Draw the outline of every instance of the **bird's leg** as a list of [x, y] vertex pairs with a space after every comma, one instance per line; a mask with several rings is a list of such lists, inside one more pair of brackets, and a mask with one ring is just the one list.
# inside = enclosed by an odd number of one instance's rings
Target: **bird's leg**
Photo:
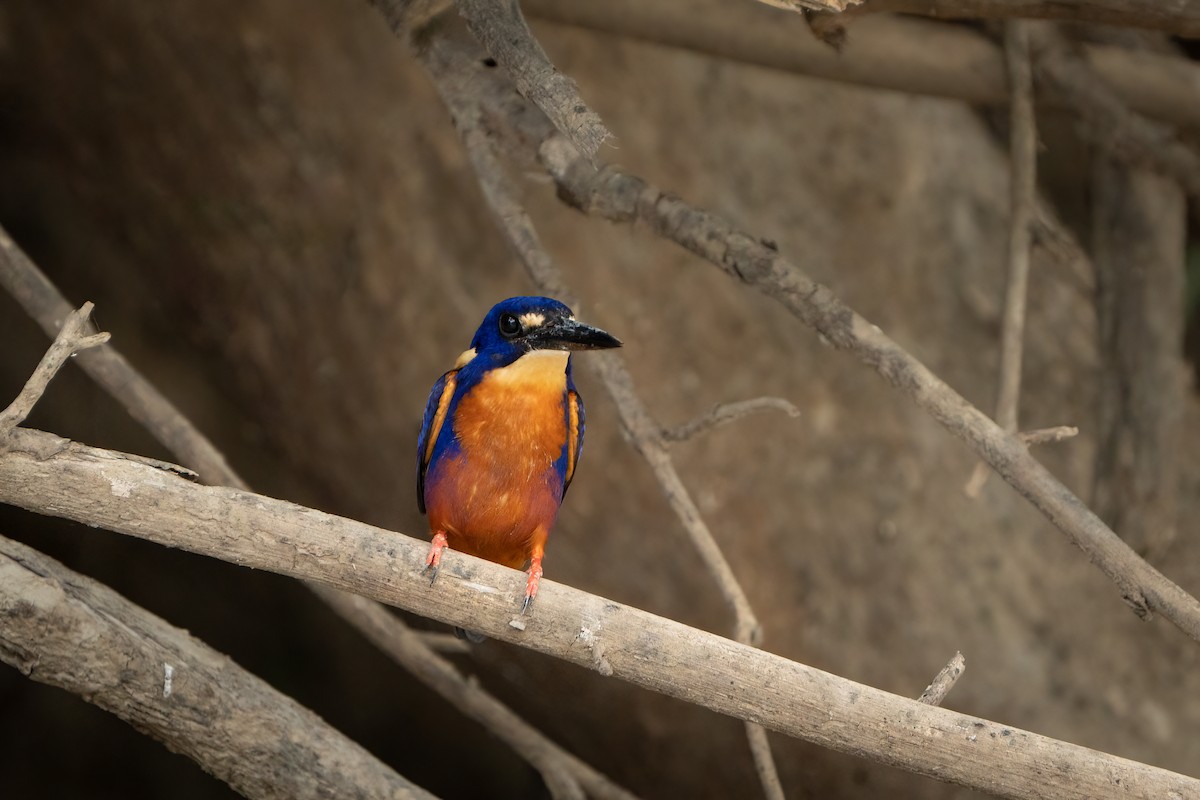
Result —
[[421, 574], [430, 574], [430, 585], [432, 586], [437, 576], [440, 566], [441, 559], [443, 551], [448, 547], [448, 543], [445, 533], [439, 529], [434, 535], [431, 542], [431, 547], [426, 558], [426, 564]]
[[521, 614], [525, 614], [530, 607], [538, 591], [540, 578], [543, 574], [542, 562], [544, 553], [544, 547], [545, 535], [536, 539], [532, 547], [530, 565], [527, 571], [527, 578], [525, 595], [521, 608]]

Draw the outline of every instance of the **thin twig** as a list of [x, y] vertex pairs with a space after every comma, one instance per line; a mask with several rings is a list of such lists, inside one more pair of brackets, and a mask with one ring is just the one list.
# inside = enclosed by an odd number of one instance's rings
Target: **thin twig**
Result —
[[556, 69], [528, 27], [515, 0], [455, 0], [471, 32], [490, 54], [510, 75], [518, 91], [536, 105], [573, 144], [588, 158], [594, 157], [599, 148], [611, 135], [598, 115], [587, 106], [584, 102], [574, 81]]
[[[702, 257], [731, 277], [772, 297], [836, 348], [852, 352], [974, 450], [1049, 519], [1113, 581], [1132, 610], [1145, 620], [1157, 610], [1192, 638], [1200, 642], [1200, 601], [1166, 578], [1131, 549], [1080, 500], [1031, 455], [1019, 438], [1004, 431], [897, 343], [757, 237], [746, 234], [724, 220], [613, 166], [598, 169], [533, 113], [513, 114], [512, 91], [503, 83], [477, 69], [474, 90], [479, 92], [486, 114], [494, 115], [525, 148], [537, 154], [557, 185], [559, 199], [586, 213], [617, 222], [635, 223]], [[464, 69], [472, 67], [469, 55], [461, 61]]]
[[[1017, 432], [1025, 323], [1033, 225], [1037, 203], [1036, 166], [1037, 135], [1033, 104], [1033, 86], [1028, 24], [1020, 20], [1007, 23], [1005, 30], [1005, 52], [1010, 91], [1010, 216], [1008, 262], [1000, 341], [1000, 359], [995, 418], [997, 424], [1007, 433]], [[968, 497], [977, 498], [991, 473], [983, 462], [978, 462], [964, 490]]]
[[942, 668], [931, 683], [918, 698], [919, 702], [935, 706], [940, 706], [949, 692], [950, 692], [965, 669], [965, 659], [961, 652], [956, 652], [955, 656]]
[[[617, 407], [628, 438], [650, 466], [675, 513], [734, 613], [736, 641], [756, 645], [761, 642], [761, 628], [742, 588], [676, 470], [661, 426], [655, 421], [634, 388], [624, 360], [612, 353], [599, 353], [590, 360]], [[481, 124], [480, 109], [463, 72], [442, 59], [448, 45], [439, 34], [431, 33], [419, 55], [454, 117], [481, 188], [497, 222], [514, 251], [541, 290], [573, 303], [572, 294], [542, 245], [527, 212], [522, 208]], [[746, 723], [748, 742], [766, 796], [772, 800], [782, 800], [784, 794], [765, 731], [751, 721]]]
[[715, 405], [709, 412], [679, 426], [662, 430], [664, 439], [669, 442], [682, 442], [715, 428], [753, 414], [771, 411], [780, 411], [793, 418], [798, 418], [801, 412], [795, 405], [785, 399], [774, 397], [760, 397], [747, 400]]
[[358, 798], [380, 800], [431, 797], [310, 711], [184, 631], [174, 627], [101, 584], [24, 545], [0, 536], [0, 659], [38, 682], [62, 688], [113, 714], [193, 761], [243, 796], [257, 800], [317, 800], [321, 798]]
[[1035, 445], [1060, 442], [1078, 435], [1079, 431], [1078, 427], [1072, 426], [1057, 426], [1052, 428], [1036, 429], [1019, 433], [1018, 438], [1027, 445]]
[[46, 390], [50, 382], [69, 358], [75, 353], [107, 342], [111, 335], [106, 332], [88, 334], [89, 318], [94, 305], [86, 301], [80, 308], [67, 315], [60, 331], [21, 391], [8, 407], [0, 412], [0, 448], [14, 428], [24, 422]]
[[[242, 489], [249, 488], [206, 437], [111, 345], [82, 352], [76, 359], [79, 365], [179, 460], [193, 467], [206, 483]], [[466, 715], [487, 726], [498, 738], [509, 743], [520, 756], [531, 764], [541, 763], [550, 774], [545, 777], [548, 785], [566, 771], [574, 776], [590, 795], [601, 800], [629, 800], [629, 793], [540, 734], [537, 730], [512, 713], [505, 719], [473, 692], [460, 707]], [[72, 308], [59, 291], [0, 227], [0, 286], [4, 287], [49, 335], [58, 329], [57, 322], [69, 314]], [[424, 663], [427, 657], [440, 658], [418, 639], [414, 641], [403, 621], [390, 614], [360, 612], [355, 604], [341, 603], [337, 612], [352, 626], [376, 641], [386, 629], [392, 642], [382, 647], [404, 668]], [[328, 590], [311, 585], [307, 587], [329, 601]], [[543, 747], [523, 749], [538, 736], [545, 742]], [[459, 705], [459, 698], [446, 697], [452, 704]]]
[[1036, 201], [1036, 125], [1033, 107], [1033, 86], [1027, 23], [1016, 20], [1006, 25], [1005, 48], [1011, 95], [1010, 114], [1010, 226], [1007, 281], [1001, 333], [1000, 369], [995, 418], [998, 425], [1010, 434], [1017, 431], [1032, 226]]
[[[352, 592], [593, 669], [598, 647], [613, 677], [825, 746], [1007, 797], [1050, 798], [1200, 796], [1200, 780], [879, 690], [553, 581], [543, 580], [534, 612], [514, 626], [525, 581], [524, 573], [458, 552], [447, 552], [436, 585], [421, 577], [429, 542], [253, 493], [199, 485], [124, 454], [89, 447], [36, 431], [17, 429], [12, 449], [0, 456], [0, 501], [253, 568], [268, 570]], [[581, 619], [591, 635], [580, 637]]]

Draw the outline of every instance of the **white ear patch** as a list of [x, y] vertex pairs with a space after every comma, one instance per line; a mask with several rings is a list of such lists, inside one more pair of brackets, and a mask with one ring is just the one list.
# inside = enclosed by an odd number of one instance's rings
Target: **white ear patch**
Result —
[[465, 351], [459, 355], [454, 365], [455, 370], [461, 368], [471, 361], [477, 354], [476, 349], [472, 348]]
[[539, 327], [545, 323], [546, 319], [544, 314], [537, 312], [530, 312], [520, 315], [519, 319], [525, 329], [530, 329]]

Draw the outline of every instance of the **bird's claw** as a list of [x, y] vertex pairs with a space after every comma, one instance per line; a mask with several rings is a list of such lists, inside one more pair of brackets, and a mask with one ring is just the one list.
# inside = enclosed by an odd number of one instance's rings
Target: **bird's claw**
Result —
[[447, 548], [448, 544], [446, 536], [443, 532], [439, 531], [432, 538], [430, 551], [427, 556], [425, 566], [421, 573], [423, 575], [428, 574], [430, 579], [430, 586], [433, 585], [440, 570], [440, 564], [443, 551]]
[[541, 558], [537, 557], [533, 561], [528, 571], [528, 575], [525, 594], [521, 607], [520, 614], [525, 614], [531, 606], [538, 591], [540, 578], [542, 577], [543, 571], [541, 564]]

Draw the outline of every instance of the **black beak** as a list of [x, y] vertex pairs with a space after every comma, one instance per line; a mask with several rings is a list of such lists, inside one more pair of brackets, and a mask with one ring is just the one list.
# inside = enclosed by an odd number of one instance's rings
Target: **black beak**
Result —
[[563, 317], [551, 320], [531, 331], [526, 338], [533, 348], [571, 351], [616, 348], [622, 345], [621, 341], [601, 329], [582, 323], [570, 318]]

